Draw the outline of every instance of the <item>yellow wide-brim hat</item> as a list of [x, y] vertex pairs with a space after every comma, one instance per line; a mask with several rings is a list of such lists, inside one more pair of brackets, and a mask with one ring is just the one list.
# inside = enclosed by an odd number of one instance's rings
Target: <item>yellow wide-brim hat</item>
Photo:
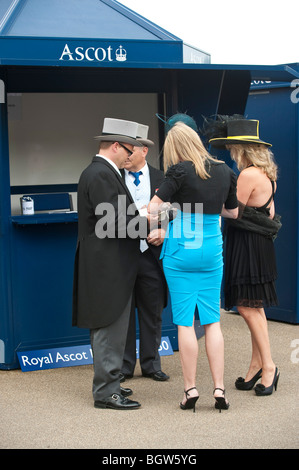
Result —
[[238, 119], [236, 120], [227, 121], [227, 133], [226, 137], [222, 136], [220, 137], [215, 137], [209, 140], [209, 143], [214, 147], [223, 148], [228, 145], [237, 144], [261, 144], [270, 147], [272, 146], [272, 144], [265, 142], [259, 138], [259, 121], [257, 120]]

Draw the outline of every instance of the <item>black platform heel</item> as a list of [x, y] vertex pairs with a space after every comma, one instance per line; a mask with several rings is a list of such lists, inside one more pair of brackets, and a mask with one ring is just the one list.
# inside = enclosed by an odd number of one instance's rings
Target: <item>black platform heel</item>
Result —
[[276, 367], [274, 376], [272, 384], [270, 386], [266, 387], [262, 384], [258, 384], [255, 388], [255, 392], [257, 396], [262, 396], [271, 395], [273, 392], [273, 388], [274, 388], [276, 392], [277, 388], [277, 387], [280, 374], [278, 371], [278, 368]]
[[262, 374], [262, 369], [260, 369], [252, 378], [252, 379], [246, 382], [245, 383], [245, 379], [243, 377], [239, 377], [235, 382], [235, 387], [239, 390], [252, 390], [252, 389], [257, 381], [261, 378]]
[[186, 396], [187, 400], [186, 400], [185, 404], [180, 403], [180, 408], [184, 410], [193, 408], [193, 412], [195, 412], [195, 406], [199, 396], [192, 397], [188, 398], [189, 393], [187, 393], [191, 390], [196, 389], [196, 387], [193, 387], [183, 392], [187, 395]]
[[225, 396], [225, 390], [224, 390], [220, 388], [215, 388], [213, 392], [214, 394], [216, 390], [220, 390], [222, 391], [224, 396], [222, 397], [214, 397], [216, 401], [215, 406], [216, 409], [219, 409], [220, 414], [221, 412], [221, 410], [227, 410], [229, 407], [230, 406], [228, 402], [226, 401]]

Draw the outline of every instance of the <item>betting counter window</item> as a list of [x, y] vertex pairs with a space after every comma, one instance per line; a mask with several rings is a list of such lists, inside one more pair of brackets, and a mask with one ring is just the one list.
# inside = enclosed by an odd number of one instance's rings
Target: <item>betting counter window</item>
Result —
[[[149, 125], [149, 138], [158, 143], [158, 120], [155, 115], [158, 111], [158, 96], [154, 93], [141, 94], [117, 93], [14, 93], [8, 95], [9, 144], [11, 197], [12, 216], [22, 215], [20, 199], [25, 193], [38, 192], [69, 192], [72, 198], [73, 210], [77, 209], [76, 187], [81, 173], [98, 151], [98, 142], [94, 140], [94, 136], [100, 135], [104, 117], [111, 117], [132, 120]], [[148, 161], [154, 166], [158, 167], [158, 144], [153, 149], [149, 149]]]

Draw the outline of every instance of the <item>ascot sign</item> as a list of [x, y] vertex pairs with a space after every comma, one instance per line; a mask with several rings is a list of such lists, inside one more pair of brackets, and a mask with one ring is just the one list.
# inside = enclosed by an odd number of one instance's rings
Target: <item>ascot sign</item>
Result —
[[75, 38], [41, 38], [42, 40], [32, 37], [2, 37], [0, 33], [0, 65], [7, 65], [59, 66], [84, 67], [126, 67], [130, 64], [155, 64], [159, 67], [164, 64], [171, 64], [182, 63], [182, 43], [179, 41], [173, 41], [170, 48], [169, 41], [146, 41], [148, 40], [135, 41], [123, 39], [119, 39]]
[[125, 49], [120, 45], [118, 49], [114, 52], [113, 48], [109, 45], [107, 48], [99, 47], [89, 47], [85, 48], [80, 46], [76, 47], [73, 52], [72, 52], [67, 43], [65, 45], [63, 51], [59, 59], [61, 61], [80, 61], [87, 60], [91, 62], [94, 61], [102, 62], [107, 60], [109, 62], [114, 62], [114, 56], [117, 62], [123, 62], [127, 60], [127, 53]]

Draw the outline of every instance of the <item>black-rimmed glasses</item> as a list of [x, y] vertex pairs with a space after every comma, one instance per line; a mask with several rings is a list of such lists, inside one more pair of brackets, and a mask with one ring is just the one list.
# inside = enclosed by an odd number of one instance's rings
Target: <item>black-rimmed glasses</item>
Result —
[[129, 158], [134, 152], [129, 149], [124, 145], [122, 143], [118, 142], [119, 145], [128, 152]]

